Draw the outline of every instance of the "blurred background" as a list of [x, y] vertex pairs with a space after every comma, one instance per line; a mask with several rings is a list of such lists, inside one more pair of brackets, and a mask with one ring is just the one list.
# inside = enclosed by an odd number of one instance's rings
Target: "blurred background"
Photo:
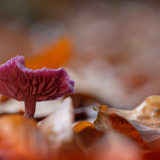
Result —
[[77, 0], [47, 0], [43, 1], [29, 0], [0, 0], [0, 63], [3, 63], [10, 58], [17, 55], [24, 55], [26, 58], [26, 66], [34, 69], [46, 66], [52, 68], [65, 67], [74, 81], [75, 79], [75, 88], [78, 99], [84, 97], [85, 101], [89, 99], [101, 104], [107, 104], [110, 106], [122, 108], [133, 108], [140, 103], [148, 96], [156, 94], [160, 94], [160, 74], [159, 76], [160, 65], [160, 2], [152, 0], [145, 1], [135, 0], [87, 0], [83, 1]]

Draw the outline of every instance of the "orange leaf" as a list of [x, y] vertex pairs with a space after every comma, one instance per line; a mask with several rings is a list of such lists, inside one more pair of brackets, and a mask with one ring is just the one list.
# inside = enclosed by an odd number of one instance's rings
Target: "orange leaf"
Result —
[[[35, 121], [31, 120], [32, 119], [27, 119], [19, 115], [7, 115], [0, 117], [0, 156], [5, 157], [7, 152], [8, 157], [10, 154], [11, 158], [13, 155], [17, 157], [23, 157], [22, 159], [24, 159], [24, 157], [29, 159], [35, 159], [37, 158], [42, 159], [48, 154], [47, 147], [48, 146], [47, 142], [45, 138], [40, 132], [36, 125]], [[41, 144], [41, 146], [38, 145]]]
[[94, 125], [90, 122], [86, 121], [82, 121], [78, 123], [74, 126], [73, 130], [74, 128], [74, 132], [78, 132], [77, 133], [81, 131], [87, 127], [94, 127]]
[[102, 134], [100, 131], [98, 131], [92, 123], [85, 121], [81, 121], [83, 122], [80, 122], [74, 126], [75, 138], [76, 143], [83, 149], [87, 148], [91, 146], [95, 143], [101, 138]]
[[26, 66], [32, 69], [39, 69], [45, 67], [52, 69], [54, 68], [58, 68], [66, 64], [70, 58], [71, 50], [71, 44], [69, 40], [65, 38], [58, 40], [58, 43], [55, 44], [55, 43], [49, 46], [38, 54], [37, 56], [32, 57], [26, 61]]
[[145, 146], [146, 144], [142, 139], [139, 133], [135, 128], [135, 127], [130, 124], [126, 119], [114, 113], [110, 113], [109, 115], [108, 113], [108, 117], [113, 129], [118, 132], [119, 132], [124, 135], [130, 138], [135, 141], [142, 146]]
[[9, 101], [8, 100], [9, 98], [5, 96], [0, 94], [0, 103], [3, 102]]
[[147, 147], [146, 143], [144, 142], [139, 133], [133, 125], [129, 123], [126, 119], [114, 113], [108, 113], [108, 107], [103, 106], [99, 106], [99, 109], [97, 118], [95, 122], [94, 123], [97, 129], [105, 133], [109, 130], [113, 130], [122, 134], [128, 137], [139, 144], [140, 146]]

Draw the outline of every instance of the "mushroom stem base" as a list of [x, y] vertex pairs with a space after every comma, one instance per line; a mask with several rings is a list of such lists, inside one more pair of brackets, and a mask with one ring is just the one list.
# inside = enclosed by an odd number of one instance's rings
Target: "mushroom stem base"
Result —
[[34, 117], [35, 109], [36, 105], [36, 101], [34, 96], [29, 96], [28, 98], [27, 96], [24, 102], [25, 104], [25, 112], [24, 116], [28, 118], [30, 118]]

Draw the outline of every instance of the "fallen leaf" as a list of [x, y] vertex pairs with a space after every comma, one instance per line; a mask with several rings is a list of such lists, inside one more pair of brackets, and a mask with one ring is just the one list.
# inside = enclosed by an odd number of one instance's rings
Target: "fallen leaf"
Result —
[[60, 107], [56, 107], [54, 111], [45, 119], [39, 122], [38, 125], [40, 129], [46, 136], [50, 142], [52, 144], [59, 147], [61, 144], [72, 140], [73, 133], [72, 131], [73, 115], [73, 107], [71, 98], [67, 98], [59, 105], [61, 105]]
[[63, 97], [67, 97], [70, 96], [71, 97], [73, 102], [74, 108], [83, 107], [89, 106], [92, 105], [92, 106], [95, 105], [102, 103], [100, 100], [93, 96], [88, 94], [80, 93], [73, 93], [75, 94], [70, 94], [66, 96]]
[[101, 140], [98, 145], [93, 147], [90, 152], [90, 155], [92, 155], [92, 159], [95, 160], [117, 160], [115, 159], [122, 160], [141, 160], [141, 151], [139, 147], [132, 141], [126, 137], [120, 134], [113, 131], [109, 131]]
[[109, 113], [108, 111], [108, 107], [103, 106], [99, 106], [101, 107], [98, 107], [98, 113], [96, 121], [94, 123], [97, 129], [104, 133], [106, 133], [110, 130], [113, 130], [122, 134], [128, 137], [134, 141], [141, 146], [145, 148], [147, 148], [147, 144], [144, 142], [139, 133], [136, 129], [131, 123], [121, 116], [118, 115], [114, 113]]
[[60, 146], [59, 152], [57, 156], [57, 160], [86, 160], [87, 158], [87, 157], [82, 150], [74, 141], [70, 141], [70, 142], [65, 143]]
[[140, 105], [138, 105], [135, 109], [131, 110], [123, 110], [114, 108], [110, 108], [109, 111], [109, 112], [113, 112], [117, 114], [125, 117], [125, 118], [134, 122], [140, 123], [140, 124], [148, 126], [155, 129], [160, 129], [160, 96], [156, 95], [146, 98]]
[[0, 151], [1, 151], [0, 155], [4, 156], [5, 158], [5, 153], [8, 153], [11, 157], [13, 156], [20, 157], [23, 159], [43, 159], [47, 158], [49, 154], [48, 153], [48, 144], [45, 137], [43, 135], [37, 127], [35, 121], [31, 120], [32, 119], [27, 119], [19, 115], [5, 115], [0, 118]]
[[142, 156], [142, 160], [159, 160], [160, 154], [160, 150], [152, 150], [150, 151], [144, 152]]
[[38, 52], [37, 56], [29, 58], [26, 62], [26, 66], [29, 68], [34, 69], [39, 69], [45, 66], [46, 67], [51, 69], [53, 68], [57, 68], [61, 67], [67, 63], [70, 58], [71, 54], [71, 44], [68, 38], [61, 38], [56, 44], [54, 43], [50, 45], [50, 46], [39, 53]]
[[74, 130], [74, 134], [75, 138], [74, 136], [76, 142], [84, 151], [89, 147], [93, 146], [102, 136], [103, 134], [95, 128], [95, 127], [91, 122], [85, 121], [80, 121], [82, 122], [78, 122], [73, 128]]
[[5, 95], [0, 95], [0, 103], [1, 103], [5, 102], [9, 100], [9, 97], [3, 96]]
[[91, 122], [85, 121], [80, 121], [82, 122], [78, 122], [78, 123], [74, 125], [73, 130], [74, 128], [74, 132], [78, 133], [84, 129], [88, 127], [90, 127], [95, 128], [93, 124]]

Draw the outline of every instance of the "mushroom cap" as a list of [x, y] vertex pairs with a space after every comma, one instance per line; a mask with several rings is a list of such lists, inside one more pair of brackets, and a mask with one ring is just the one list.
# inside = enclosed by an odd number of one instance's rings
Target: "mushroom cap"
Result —
[[45, 67], [41, 69], [33, 70], [26, 68], [24, 64], [24, 57], [22, 56], [17, 56], [9, 60], [4, 64], [0, 65], [0, 93], [20, 101], [25, 101], [26, 98], [30, 96], [34, 96], [36, 101], [42, 101], [55, 99], [70, 93], [73, 93], [74, 89], [74, 83], [70, 78], [66, 71], [62, 68], [56, 69], [49, 69], [45, 68]]

